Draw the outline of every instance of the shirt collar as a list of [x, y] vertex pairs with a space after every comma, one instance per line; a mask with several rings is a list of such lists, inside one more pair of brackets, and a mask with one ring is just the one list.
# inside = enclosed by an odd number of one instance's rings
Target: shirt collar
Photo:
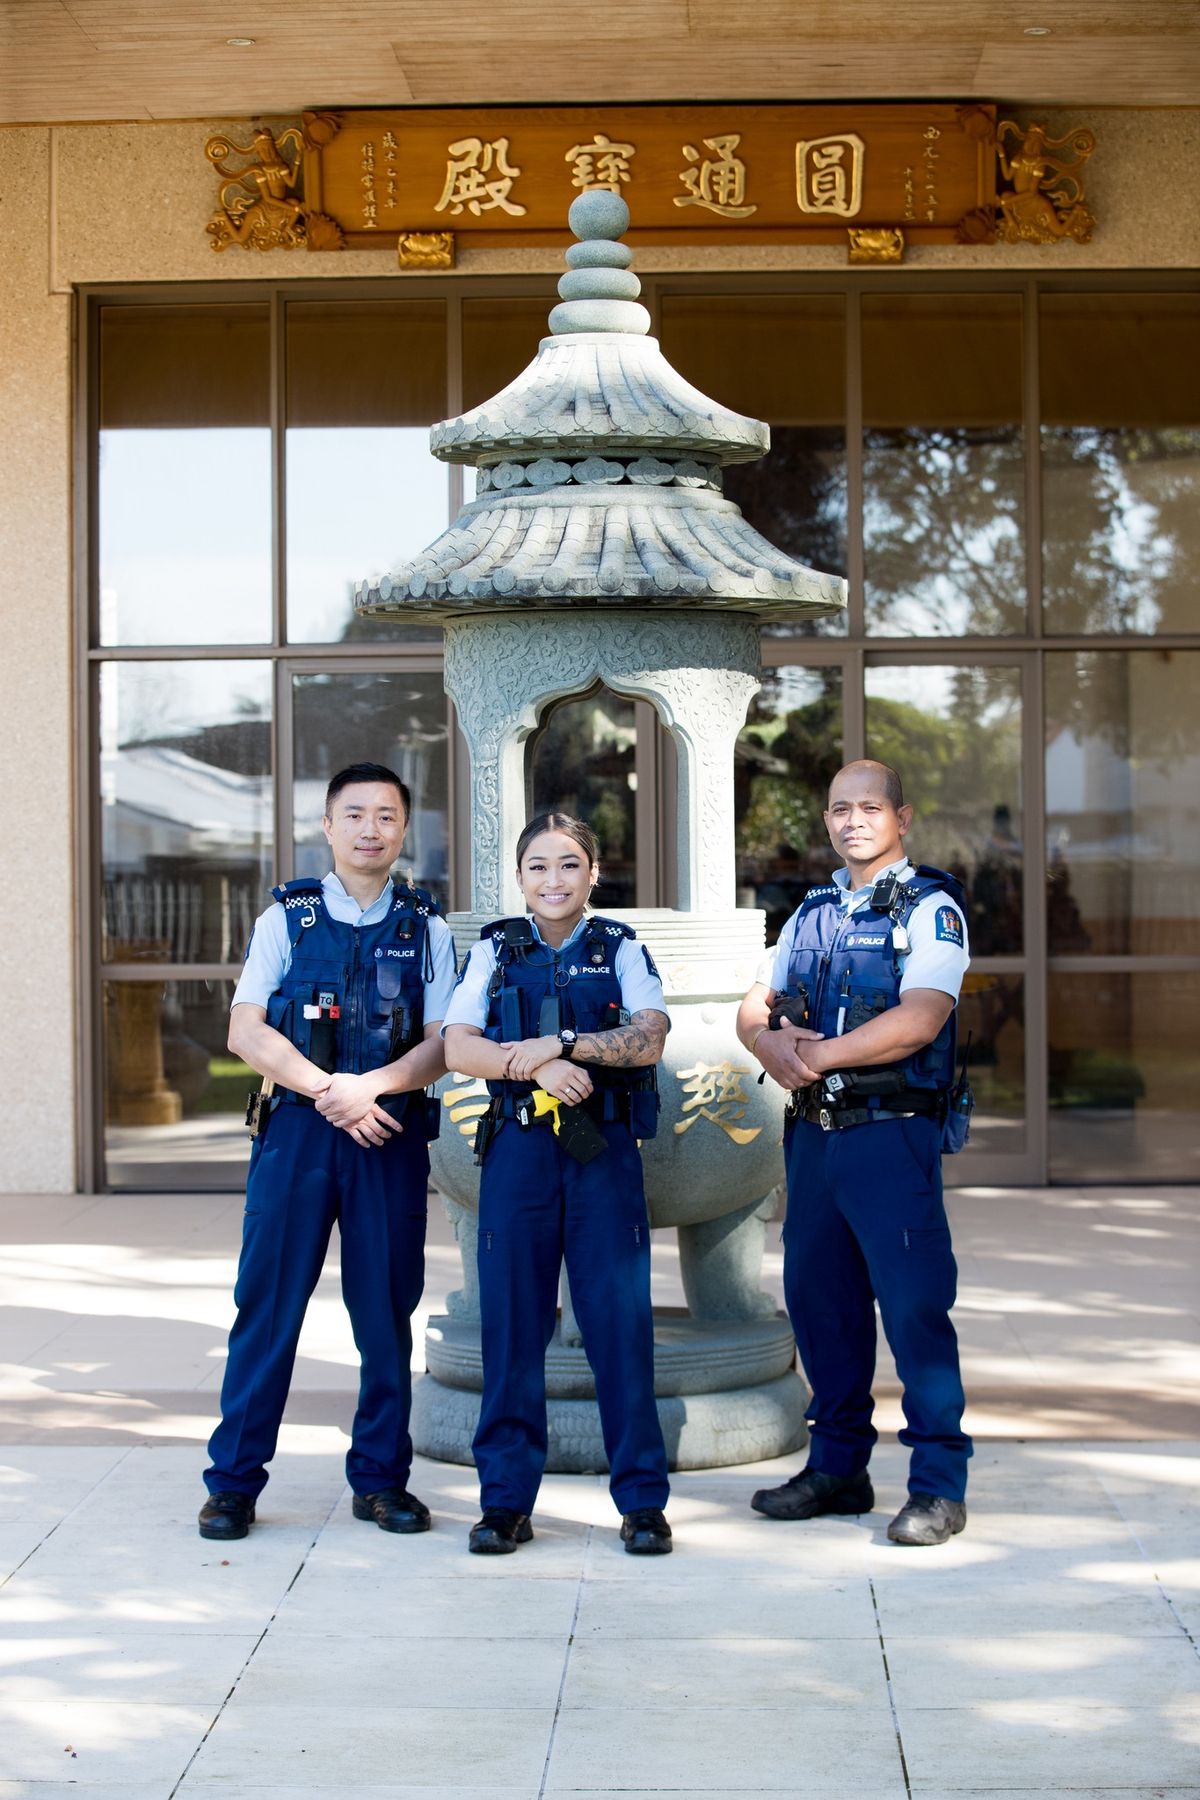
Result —
[[863, 888], [851, 892], [849, 871], [844, 867], [834, 872], [832, 880], [842, 891], [842, 902], [848, 906], [861, 903], [864, 898], [868, 896], [875, 882], [890, 874], [894, 874], [898, 880], [907, 881], [912, 877], [913, 869], [906, 855], [879, 871], [872, 882]]
[[[559, 951], [565, 950], [586, 928], [592, 915], [586, 912], [579, 923], [562, 945], [558, 946]], [[548, 948], [553, 948], [546, 943], [541, 933], [535, 918], [530, 914], [529, 919], [536, 941]]]
[[[347, 892], [341, 880], [334, 871], [329, 871], [322, 879], [322, 887], [327, 893], [358, 907], [358, 901]], [[366, 908], [359, 907], [360, 914], [364, 917], [376, 911], [382, 902], [390, 897], [391, 889], [391, 875], [378, 897]]]

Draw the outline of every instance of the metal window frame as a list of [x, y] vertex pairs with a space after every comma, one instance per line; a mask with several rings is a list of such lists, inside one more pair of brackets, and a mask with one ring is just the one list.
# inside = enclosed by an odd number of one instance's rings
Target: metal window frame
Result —
[[[237, 974], [223, 965], [103, 964], [95, 895], [99, 888], [98, 673], [105, 661], [266, 660], [273, 664], [272, 772], [276, 877], [291, 869], [291, 675], [303, 668], [440, 669], [441, 641], [410, 645], [299, 644], [286, 641], [286, 309], [289, 301], [398, 299], [394, 279], [369, 277], [218, 282], [91, 284], [74, 290], [72, 486], [74, 906], [76, 926], [73, 980], [78, 1022], [75, 1080], [77, 1171], [81, 1192], [98, 1192], [103, 1168], [103, 980], [218, 979]], [[1005, 271], [993, 268], [963, 271], [669, 272], [643, 275], [643, 295], [657, 330], [664, 298], [674, 295], [843, 294], [846, 308], [846, 437], [850, 606], [846, 638], [763, 638], [764, 666], [839, 664], [843, 671], [844, 745], [848, 757], [864, 748], [864, 683], [867, 664], [951, 661], [1019, 664], [1023, 670], [1023, 805], [1026, 845], [1025, 926], [1027, 1145], [1034, 1183], [1047, 1181], [1046, 1010], [1049, 970], [1144, 971], [1195, 969], [1200, 959], [1121, 956], [1047, 958], [1044, 904], [1045, 810], [1043, 732], [1046, 651], [1200, 650], [1200, 633], [1046, 635], [1041, 606], [1042, 495], [1038, 371], [1038, 301], [1045, 292], [1192, 292], [1200, 290], [1195, 272], [1184, 270]], [[270, 641], [253, 644], [99, 646], [97, 541], [99, 346], [99, 308], [148, 305], [266, 304], [271, 336], [270, 400], [272, 441], [272, 629]], [[874, 292], [1015, 293], [1021, 297], [1027, 611], [1024, 631], [1000, 637], [868, 638], [864, 621], [861, 298]], [[663, 826], [674, 776], [670, 747], [658, 722], [639, 752], [639, 904], [673, 904]], [[408, 292], [446, 303], [448, 415], [462, 409], [462, 302], [464, 297], [553, 299], [553, 274], [426, 277]], [[468, 905], [469, 813], [466, 745], [449, 700], [450, 880], [455, 905]], [[450, 516], [462, 502], [462, 470], [450, 467]]]

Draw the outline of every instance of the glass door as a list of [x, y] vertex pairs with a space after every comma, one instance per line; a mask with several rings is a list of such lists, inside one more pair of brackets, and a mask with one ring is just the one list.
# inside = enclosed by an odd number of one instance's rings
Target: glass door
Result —
[[1027, 752], [1027, 658], [985, 652], [963, 661], [931, 651], [922, 656], [870, 655], [864, 671], [865, 752], [898, 770], [915, 819], [906, 844], [911, 859], [955, 874], [965, 888], [971, 961], [959, 1007], [960, 1052], [970, 1033], [969, 1074], [977, 1100], [970, 1145], [943, 1169], [949, 1185], [1027, 1182], [1039, 1179], [1043, 1092], [1030, 1067], [1038, 1004], [1032, 989], [1031, 905], [1030, 862], [1038, 857], [1023, 773]]

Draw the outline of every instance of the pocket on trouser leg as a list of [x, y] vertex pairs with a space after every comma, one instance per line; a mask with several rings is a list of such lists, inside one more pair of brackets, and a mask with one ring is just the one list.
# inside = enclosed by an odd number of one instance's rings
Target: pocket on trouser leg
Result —
[[952, 1247], [949, 1225], [930, 1226], [909, 1226], [902, 1228], [902, 1242], [905, 1259], [905, 1271], [910, 1287], [914, 1285], [925, 1305], [948, 1313], [956, 1299], [957, 1267]]

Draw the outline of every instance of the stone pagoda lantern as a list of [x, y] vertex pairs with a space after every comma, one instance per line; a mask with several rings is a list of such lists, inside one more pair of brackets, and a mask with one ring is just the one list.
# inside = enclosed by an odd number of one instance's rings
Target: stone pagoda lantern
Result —
[[[477, 468], [476, 496], [426, 552], [388, 577], [359, 584], [355, 603], [362, 612], [434, 612], [445, 627], [445, 681], [471, 752], [472, 912], [450, 916], [460, 958], [490, 919], [524, 910], [513, 872], [515, 842], [526, 817], [526, 743], [553, 702], [605, 685], [618, 694], [650, 701], [675, 744], [678, 766], [678, 909], [623, 911], [661, 971], [673, 1023], [659, 1077], [662, 1108], [657, 1137], [642, 1150], [652, 1225], [677, 1227], [686, 1309], [655, 1309], [656, 1393], [672, 1466], [711, 1466], [786, 1454], [805, 1440], [804, 1400], [788, 1323], [759, 1285], [765, 1229], [782, 1172], [782, 1095], [741, 1048], [733, 1028], [738, 1003], [764, 954], [765, 914], [735, 907], [734, 750], [750, 699], [760, 685], [759, 620], [795, 620], [845, 607], [845, 582], [801, 565], [762, 538], [722, 494], [722, 467], [758, 459], [769, 449], [769, 427], [710, 401], [670, 367], [654, 338], [623, 236], [630, 212], [618, 194], [594, 188], [575, 199], [568, 216], [574, 236], [546, 337], [528, 368], [492, 400], [431, 430], [433, 455]], [[427, 1330], [427, 1374], [414, 1391], [413, 1437], [422, 1454], [469, 1463], [482, 1383], [475, 1250], [478, 1177], [470, 1146], [487, 1094], [481, 1081], [451, 1076], [442, 1084], [443, 1132], [433, 1151], [434, 1179], [447, 1202], [463, 1256], [464, 1284]], [[551, 1469], [585, 1471], [606, 1467], [593, 1386], [564, 1279], [562, 1320], [547, 1356]]]

